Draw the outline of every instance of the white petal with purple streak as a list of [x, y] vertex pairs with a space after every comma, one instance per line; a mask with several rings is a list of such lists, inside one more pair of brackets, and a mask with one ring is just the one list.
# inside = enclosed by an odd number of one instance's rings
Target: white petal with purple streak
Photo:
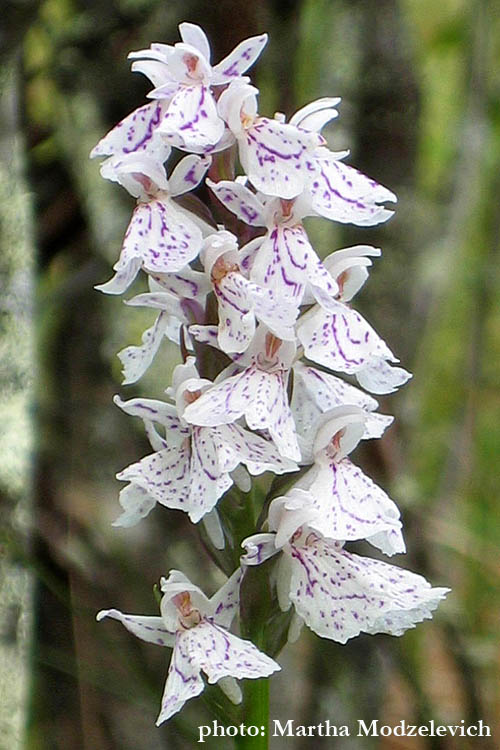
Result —
[[209, 86], [203, 85], [194, 85], [190, 86], [184, 86], [178, 90], [172, 99], [158, 131], [170, 145], [189, 151], [201, 149], [214, 145], [222, 138], [225, 128], [223, 120], [219, 117], [214, 99]]
[[119, 396], [114, 396], [113, 402], [127, 414], [131, 416], [136, 416], [142, 419], [144, 423], [151, 422], [162, 425], [165, 429], [165, 438], [169, 444], [178, 445], [183, 439], [189, 435], [189, 429], [182, 425], [174, 405], [160, 400], [144, 398], [134, 398], [123, 402]]
[[251, 279], [281, 295], [292, 298], [299, 306], [308, 287], [315, 298], [330, 310], [331, 301], [338, 291], [337, 283], [323, 266], [312, 247], [303, 226], [299, 224], [292, 227], [284, 226], [276, 226], [270, 231], [254, 254], [250, 272]]
[[222, 180], [216, 183], [207, 178], [206, 183], [211, 190], [227, 209], [237, 216], [240, 220], [251, 226], [265, 226], [265, 221], [263, 211], [263, 206], [256, 195], [244, 185], [239, 182], [234, 181]]
[[142, 106], [137, 109], [122, 120], [105, 136], [97, 144], [90, 153], [91, 158], [102, 156], [121, 156], [132, 153], [145, 152], [156, 158], [160, 162], [164, 162], [169, 157], [171, 150], [170, 146], [157, 134], [157, 128], [161, 122], [168, 105], [163, 101], [155, 101]]
[[289, 547], [293, 563], [290, 597], [298, 613], [310, 628], [319, 635], [343, 643], [363, 632], [399, 635], [419, 622], [430, 617], [432, 612], [449, 590], [441, 587], [433, 589], [423, 577], [384, 562], [362, 557], [348, 553], [338, 544], [328, 542], [310, 533], [303, 545], [294, 544]]
[[121, 481], [129, 481], [142, 487], [159, 503], [173, 509], [189, 510], [190, 468], [190, 446], [184, 441], [181, 446], [163, 449], [147, 456], [137, 462], [132, 464], [116, 475]]
[[241, 639], [215, 624], [202, 620], [199, 625], [184, 632], [177, 638], [187, 643], [191, 663], [199, 668], [207, 675], [209, 683], [213, 684], [223, 677], [232, 676], [238, 679], [247, 678], [255, 679], [268, 676], [281, 668], [275, 661], [259, 650], [249, 641]]
[[141, 264], [148, 273], [173, 273], [181, 270], [198, 254], [202, 243], [202, 232], [192, 221], [188, 219], [167, 198], [138, 204], [135, 209], [124, 239], [120, 257], [114, 267], [117, 272], [112, 287], [110, 282], [99, 287], [103, 291], [110, 293], [119, 293], [125, 290], [136, 276]]
[[379, 203], [396, 201], [395, 195], [390, 191], [355, 169], [345, 164], [325, 148], [316, 149], [314, 160], [315, 172], [308, 187], [311, 197], [312, 206], [317, 213], [327, 218], [344, 223], [351, 223], [363, 226], [375, 225], [386, 221], [394, 214]]
[[[297, 327], [297, 335], [304, 348], [307, 357], [315, 362], [333, 370], [356, 375], [361, 385], [372, 391], [369, 375], [361, 384], [362, 373], [366, 368], [369, 373], [373, 372], [374, 393], [388, 393], [407, 380], [410, 375], [400, 368], [391, 368], [385, 361], [398, 362], [392, 352], [365, 319], [357, 311], [337, 301], [334, 305], [335, 312], [328, 312], [318, 307], [306, 313], [299, 321]], [[391, 380], [395, 375], [397, 385]]]
[[398, 508], [386, 493], [347, 458], [339, 462], [332, 460], [320, 466], [316, 465], [300, 479], [296, 486], [286, 497], [298, 491], [302, 491], [301, 498], [303, 503], [318, 512], [309, 522], [309, 526], [328, 538], [341, 541], [350, 541], [366, 539], [386, 554], [391, 555], [405, 552], [405, 546], [401, 532], [402, 525]]
[[258, 565], [273, 556], [279, 552], [275, 543], [276, 534], [272, 533], [259, 533], [246, 538], [242, 543], [242, 547], [246, 550], [245, 554], [240, 558], [243, 565]]
[[259, 117], [252, 126], [245, 130], [244, 135], [239, 137], [239, 152], [242, 165], [251, 182], [257, 190], [268, 195], [288, 199], [298, 196], [303, 190], [311, 175], [309, 166], [311, 152], [321, 143], [320, 136], [314, 133], [301, 130], [293, 126], [265, 118]]
[[240, 566], [223, 585], [210, 599], [210, 604], [213, 614], [213, 618], [216, 624], [225, 628], [229, 628], [234, 618], [238, 611], [240, 599], [240, 586], [244, 572]]
[[261, 35], [249, 38], [239, 43], [235, 49], [212, 69], [212, 77], [211, 81], [213, 85], [226, 83], [242, 75], [248, 68], [252, 66], [261, 53], [268, 39], [268, 34]]
[[300, 453], [286, 391], [287, 373], [282, 371], [270, 372], [251, 367], [241, 373], [227, 379], [211, 388], [194, 403], [188, 406], [183, 416], [190, 423], [211, 426], [232, 423], [244, 415], [250, 428], [260, 430], [267, 429], [281, 454], [285, 457], [295, 461], [300, 459]]
[[199, 695], [204, 690], [204, 683], [200, 673], [200, 668], [191, 661], [191, 642], [183, 636], [191, 631], [184, 631], [177, 635], [161, 703], [161, 710], [156, 722], [157, 727], [180, 710], [186, 701]]
[[170, 194], [174, 197], [185, 193], [196, 188], [202, 180], [211, 164], [211, 158], [207, 156], [201, 156], [190, 154], [179, 161], [169, 177], [169, 184]]
[[122, 623], [126, 629], [144, 641], [164, 646], [172, 646], [175, 639], [175, 635], [167, 630], [162, 617], [156, 616], [144, 616], [125, 614], [115, 609], [102, 610], [97, 614], [96, 618], [99, 622], [106, 617], [115, 619]]
[[251, 475], [257, 475], [267, 471], [272, 471], [278, 475], [299, 469], [293, 461], [282, 457], [275, 445], [256, 434], [250, 432], [237, 424], [219, 425], [213, 430], [214, 440], [226, 449], [225, 460], [223, 464], [222, 451], [218, 451], [219, 465], [223, 471], [233, 471], [238, 463], [244, 463]]

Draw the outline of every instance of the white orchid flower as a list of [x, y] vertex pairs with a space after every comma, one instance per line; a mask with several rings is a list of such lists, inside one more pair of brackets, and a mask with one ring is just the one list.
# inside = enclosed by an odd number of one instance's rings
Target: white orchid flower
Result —
[[336, 299], [332, 300], [329, 311], [316, 305], [299, 318], [296, 330], [298, 338], [304, 348], [304, 352], [309, 359], [332, 370], [355, 376], [362, 387], [378, 395], [392, 392], [405, 383], [412, 376], [404, 368], [390, 366], [399, 361], [386, 344], [367, 321], [347, 303], [361, 286], [367, 277], [367, 269], [371, 262], [367, 256], [379, 254], [378, 250], [365, 246], [359, 246], [334, 253], [324, 261], [340, 289]]
[[362, 633], [399, 635], [419, 622], [432, 616], [432, 612], [448, 592], [448, 588], [434, 588], [421, 576], [387, 563], [353, 554], [345, 550], [342, 542], [329, 540], [316, 530], [311, 529], [309, 522], [318, 511], [301, 502], [301, 498], [294, 497], [295, 503], [278, 498], [271, 503], [268, 520], [271, 533], [256, 534], [244, 540], [243, 546], [247, 551], [241, 562], [247, 565], [257, 565], [281, 551], [275, 578], [278, 599], [281, 609], [286, 612], [293, 604], [296, 616], [292, 636], [297, 635], [299, 618], [318, 635], [342, 643]]
[[216, 234], [209, 236], [205, 241], [201, 256], [206, 273], [209, 274], [218, 305], [218, 344], [220, 349], [227, 353], [240, 353], [245, 351], [252, 341], [256, 328], [256, 320], [264, 323], [275, 336], [281, 339], [295, 341], [294, 323], [298, 314], [298, 307], [291, 298], [283, 298], [274, 294], [272, 290], [261, 286], [247, 279], [240, 269], [237, 240], [235, 236], [223, 229]]
[[252, 281], [271, 290], [281, 299], [291, 298], [297, 306], [305, 303], [303, 298], [310, 296], [328, 309], [339, 290], [335, 280], [318, 257], [311, 245], [301, 219], [309, 213], [307, 204], [302, 198], [287, 200], [256, 195], [245, 185], [237, 181], [220, 181], [215, 183], [207, 178], [206, 183], [222, 203], [241, 220], [252, 226], [266, 226], [266, 233], [247, 244], [241, 251], [243, 257], [242, 264]]
[[[186, 412], [190, 405], [195, 405], [212, 385], [211, 381], [199, 378], [193, 357], [189, 357], [184, 365], [179, 365], [174, 369], [172, 393], [176, 405], [149, 399], [133, 399], [124, 402], [115, 397], [116, 404], [129, 414], [143, 419], [149, 439], [155, 452], [128, 467], [118, 474], [117, 478], [142, 489], [148, 496], [164, 506], [187, 512], [193, 523], [197, 523], [215, 508], [217, 501], [233, 484], [232, 472], [242, 463], [253, 476], [269, 470], [279, 474], [298, 469], [294, 462], [283, 458], [272, 443], [236, 424], [222, 424], [215, 426], [194, 426], [187, 421]], [[155, 425], [162, 425], [165, 429], [164, 435], [159, 434]], [[141, 517], [145, 506], [141, 504], [137, 520]], [[127, 523], [130, 517], [128, 507], [123, 506], [126, 513]]]
[[161, 101], [166, 99], [168, 103], [156, 132], [171, 145], [195, 153], [222, 150], [235, 140], [217, 111], [217, 106], [212, 87], [225, 85], [239, 79], [258, 58], [267, 41], [267, 33], [243, 41], [225, 58], [213, 67], [210, 62], [210, 47], [206, 35], [199, 26], [189, 23], [181, 23], [179, 29], [182, 41], [173, 46], [153, 43], [149, 49], [130, 53], [129, 58], [133, 59], [132, 70], [145, 74], [152, 82], [155, 87], [148, 96]]
[[173, 199], [193, 189], [200, 183], [210, 164], [210, 157], [190, 155], [182, 159], [176, 167], [168, 180], [163, 166], [148, 155], [131, 154], [123, 157], [113, 157], [102, 164], [101, 173], [107, 179], [118, 182], [138, 200], [124, 239], [120, 256], [113, 268], [116, 272], [112, 280], [95, 288], [110, 294], [120, 294], [128, 288], [141, 268], [150, 274], [173, 273], [184, 268], [200, 251], [203, 237], [200, 221], [195, 215], [181, 207]]
[[[296, 352], [295, 343], [277, 338], [263, 324], [259, 324], [252, 342], [244, 354], [232, 356], [235, 362], [220, 374], [212, 387], [208, 389], [196, 403], [187, 407], [184, 413], [184, 419], [194, 425], [214, 426], [231, 424], [244, 416], [248, 427], [254, 430], [267, 431], [282, 456], [294, 462], [300, 460], [301, 455], [287, 393], [289, 374]], [[217, 327], [191, 326], [189, 330], [198, 341], [206, 341], [217, 347]]]
[[310, 176], [310, 160], [315, 149], [325, 143], [324, 139], [317, 133], [301, 129], [291, 124], [285, 124], [273, 119], [260, 116], [257, 111], [257, 101], [258, 89], [244, 81], [240, 80], [231, 83], [218, 99], [218, 111], [235, 137], [238, 143], [240, 161], [249, 180], [256, 189], [268, 195], [276, 196], [286, 199], [292, 199], [302, 192]]
[[358, 406], [337, 406], [325, 413], [316, 425], [313, 447], [313, 466], [300, 478], [283, 498], [285, 506], [294, 508], [297, 502], [305, 508], [314, 512], [308, 522], [310, 528], [333, 540], [350, 541], [365, 539], [388, 555], [405, 552], [405, 546], [401, 531], [402, 526], [398, 508], [386, 493], [346, 457], [365, 435], [367, 422], [370, 416]]
[[248, 641], [231, 634], [229, 628], [239, 606], [239, 589], [243, 573], [240, 567], [210, 599], [182, 573], [176, 570], [170, 571], [169, 578], [161, 578], [161, 616], [145, 616], [125, 614], [115, 609], [103, 610], [96, 615], [98, 621], [107, 617], [118, 620], [129, 631], [144, 641], [163, 646], [174, 647], [162, 699], [160, 712], [156, 724], [159, 725], [181, 710], [186, 701], [199, 695], [205, 687], [201, 672], [205, 674], [210, 684], [218, 683], [232, 701], [241, 702], [241, 692], [235, 680], [246, 678], [255, 679], [266, 677], [281, 668], [278, 664]]

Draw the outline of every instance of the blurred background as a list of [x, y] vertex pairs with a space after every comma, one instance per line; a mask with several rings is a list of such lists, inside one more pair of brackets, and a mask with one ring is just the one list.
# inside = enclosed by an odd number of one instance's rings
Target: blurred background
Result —
[[[113, 623], [96, 624], [95, 611], [110, 606], [137, 613], [155, 613], [152, 584], [171, 568], [182, 568], [194, 581], [212, 591], [221, 580], [207, 558], [201, 558], [196, 532], [180, 514], [156, 509], [139, 527], [123, 531], [109, 526], [119, 512], [116, 472], [149, 451], [140, 426], [112, 405], [112, 395], [161, 397], [179, 354], [166, 347], [141, 383], [123, 388], [116, 351], [139, 340], [153, 317], [92, 289], [109, 278], [132, 207], [126, 192], [103, 180], [87, 153], [110, 127], [144, 101], [149, 82], [130, 72], [126, 54], [156, 41], [175, 43], [178, 23], [189, 20], [205, 27], [217, 61], [244, 38], [268, 30], [271, 40], [251, 74], [261, 91], [260, 112], [270, 116], [278, 109], [289, 116], [300, 106], [320, 96], [341, 96], [340, 118], [325, 130], [331, 149], [351, 148], [349, 162], [398, 193], [398, 212], [386, 227], [362, 229], [309, 219], [308, 229], [321, 256], [353, 243], [382, 246], [383, 254], [356, 303], [415, 377], [400, 393], [382, 400], [382, 410], [397, 417], [386, 436], [353, 457], [402, 507], [409, 555], [396, 561], [453, 590], [434, 618], [400, 638], [363, 636], [342, 647], [304, 632], [299, 642], [281, 653], [282, 672], [271, 683], [271, 717], [303, 724], [350, 724], [379, 718], [382, 723], [476, 723], [480, 718], [492, 727], [493, 738], [357, 738], [324, 740], [330, 748], [439, 750], [500, 747], [500, 511], [498, 505], [498, 438], [500, 433], [498, 263], [500, 228], [500, 13], [494, 0], [267, 0], [210, 3], [193, 0], [5, 0], [2, 5], [0, 87], [0, 746], [6, 750], [133, 750], [183, 749], [197, 742], [197, 726], [213, 720], [203, 698], [192, 701], [166, 727], [154, 727], [170, 652], [143, 644]], [[306, 750], [321, 740], [287, 738], [287, 748]]]

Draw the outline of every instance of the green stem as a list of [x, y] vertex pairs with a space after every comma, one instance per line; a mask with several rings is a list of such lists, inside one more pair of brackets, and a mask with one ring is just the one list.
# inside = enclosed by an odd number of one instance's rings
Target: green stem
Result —
[[[257, 727], [257, 733], [254, 737], [242, 731], [235, 739], [235, 747], [239, 750], [267, 750], [268, 746], [269, 716], [269, 679], [263, 678], [259, 679], [247, 679], [240, 684], [243, 689], [243, 701], [241, 713], [241, 721], [245, 727]], [[258, 649], [265, 651], [266, 647], [265, 606], [262, 612], [254, 610], [243, 610], [241, 626], [242, 636], [251, 640]], [[256, 575], [257, 571], [252, 571], [246, 582], [250, 584], [250, 588], [253, 592], [256, 601], [264, 602], [266, 598], [265, 587], [262, 589], [263, 582], [260, 576]]]
[[239, 750], [267, 750], [268, 746], [269, 716], [269, 679], [250, 679], [245, 681], [244, 686], [244, 699], [242, 708], [241, 719], [246, 729], [249, 727], [255, 727], [259, 730], [257, 736], [248, 736], [246, 730], [235, 738], [235, 747]]

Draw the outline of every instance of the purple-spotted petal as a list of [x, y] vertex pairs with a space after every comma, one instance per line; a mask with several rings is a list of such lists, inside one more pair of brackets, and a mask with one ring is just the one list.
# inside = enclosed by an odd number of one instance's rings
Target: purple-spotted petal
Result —
[[165, 626], [162, 617], [156, 616], [145, 616], [125, 614], [115, 609], [101, 610], [95, 618], [99, 621], [107, 617], [117, 620], [123, 624], [125, 628], [142, 640], [164, 646], [172, 646], [174, 642], [174, 634], [168, 631]]
[[[338, 406], [348, 404], [357, 406], [367, 411], [372, 411], [378, 408], [378, 402], [373, 398], [359, 389], [347, 383], [338, 377], [298, 362], [294, 366], [294, 387], [292, 399], [292, 408], [297, 417], [297, 424], [303, 432], [308, 422], [312, 422], [311, 415], [316, 416]], [[300, 416], [302, 411], [306, 412], [310, 403], [312, 411], [305, 417]]]
[[[271, 289], [278, 295], [288, 296], [300, 305], [305, 292], [307, 281], [306, 275], [307, 267], [307, 261], [299, 243], [304, 233], [298, 228], [275, 227], [265, 238], [254, 252], [250, 273], [251, 279], [260, 285]], [[296, 257], [298, 249], [301, 253]]]
[[218, 591], [211, 597], [210, 602], [212, 608], [214, 620], [218, 625], [225, 628], [229, 628], [234, 617], [237, 614], [239, 606], [240, 586], [244, 572], [242, 568], [238, 568]]
[[136, 382], [140, 379], [150, 366], [155, 356], [166, 333], [169, 322], [169, 315], [165, 312], [161, 312], [157, 318], [153, 326], [146, 330], [142, 336], [142, 345], [138, 346], [129, 346], [120, 351], [117, 355], [122, 364], [122, 370], [124, 377], [123, 384], [131, 384]]
[[150, 274], [150, 278], [162, 289], [179, 298], [194, 299], [204, 299], [211, 289], [211, 285], [205, 274], [194, 270], [187, 266], [178, 273], [166, 274]]
[[327, 218], [344, 223], [351, 223], [362, 226], [370, 226], [384, 222], [392, 216], [393, 212], [378, 204], [390, 201], [395, 201], [397, 197], [393, 193], [353, 168], [346, 165], [326, 149], [317, 149], [314, 161], [316, 166], [315, 173], [309, 184], [309, 191], [311, 195], [312, 206], [317, 213]]
[[209, 87], [204, 85], [194, 85], [181, 87], [171, 101], [168, 110], [163, 119], [159, 131], [165, 139], [171, 145], [187, 151], [203, 149], [216, 144], [222, 138], [225, 128], [223, 120], [219, 117], [214, 99]]
[[240, 161], [249, 179], [257, 190], [268, 195], [288, 199], [294, 198], [302, 192], [311, 175], [309, 164], [311, 152], [320, 142], [320, 136], [267, 118], [258, 118], [255, 123], [240, 136]]
[[212, 84], [214, 85], [226, 83], [242, 75], [248, 68], [252, 66], [261, 53], [268, 39], [268, 34], [263, 34], [245, 40], [238, 44], [235, 49], [212, 69]]
[[385, 343], [363, 317], [356, 311], [344, 304], [337, 302], [334, 308], [337, 312], [327, 312], [319, 307], [310, 311], [300, 319], [297, 328], [297, 335], [304, 348], [307, 357], [316, 362], [333, 370], [355, 375], [378, 359], [397, 361]]
[[177, 635], [162, 699], [160, 713], [156, 722], [157, 727], [181, 709], [186, 701], [199, 695], [204, 690], [204, 683], [200, 673], [200, 669], [191, 659], [190, 641], [184, 637], [189, 631], [183, 631]]
[[297, 466], [294, 462], [282, 457], [275, 445], [256, 434], [250, 432], [237, 424], [221, 425], [213, 429], [213, 438], [218, 450], [219, 465], [223, 471], [233, 471], [239, 462], [245, 464], [251, 475], [257, 475], [269, 470], [279, 474], [297, 470]]
[[119, 261], [114, 266], [115, 270], [120, 271], [128, 266], [132, 259], [140, 258], [146, 271], [152, 273], [174, 273], [184, 268], [200, 251], [202, 243], [202, 233], [192, 220], [178, 210], [169, 198], [153, 200], [146, 203], [139, 203], [135, 209], [125, 237]]
[[279, 552], [275, 544], [276, 534], [272, 533], [260, 533], [251, 536], [242, 541], [242, 547], [247, 551], [241, 558], [241, 563], [245, 565], [258, 565], [262, 563]]
[[218, 330], [218, 344], [220, 349], [228, 353], [237, 352], [244, 352], [248, 347], [255, 333], [255, 318], [245, 284], [246, 280], [241, 274], [233, 272], [227, 275], [213, 287], [218, 305], [218, 315], [219, 319]]
[[274, 335], [283, 340], [295, 342], [296, 336], [294, 326], [299, 310], [296, 300], [290, 298], [277, 295], [272, 290], [260, 286], [243, 278], [243, 283], [247, 291], [247, 296], [252, 304], [254, 314], [257, 319], [264, 324]]
[[170, 146], [157, 134], [156, 130], [166, 112], [167, 106], [164, 101], [155, 101], [139, 107], [120, 122], [105, 136], [97, 144], [90, 153], [91, 158], [102, 156], [121, 156], [132, 153], [148, 153], [160, 162], [164, 162], [168, 157], [171, 151]]
[[441, 587], [433, 589], [423, 577], [384, 562], [354, 555], [343, 550], [339, 545], [311, 535], [303, 546], [291, 545], [290, 552], [293, 562], [290, 597], [298, 613], [310, 628], [319, 635], [343, 643], [362, 632], [399, 635], [419, 622], [432, 616], [432, 612], [449, 590]]
[[292, 297], [296, 305], [300, 305], [308, 286], [314, 296], [322, 305], [330, 309], [331, 301], [338, 291], [338, 285], [322, 264], [312, 247], [303, 226], [299, 224], [292, 227], [284, 226], [276, 226], [270, 231], [254, 254], [250, 272], [251, 280], [274, 291], [277, 296]]
[[180, 299], [169, 292], [159, 291], [154, 292], [144, 293], [125, 301], [125, 304], [134, 307], [142, 307], [161, 310], [170, 315], [175, 317], [184, 322], [188, 322], [183, 310]]
[[319, 532], [326, 538], [343, 541], [366, 539], [387, 555], [405, 552], [405, 547], [401, 531], [400, 513], [397, 507], [385, 492], [347, 458], [339, 462], [332, 460], [319, 466], [314, 467], [298, 482], [297, 487], [306, 492], [305, 503], [316, 510], [317, 514], [309, 522], [309, 526]]
[[274, 672], [280, 670], [280, 666], [272, 659], [255, 647], [250, 641], [244, 640], [230, 633], [223, 628], [206, 620], [202, 620], [199, 625], [184, 632], [177, 638], [188, 644], [188, 651], [191, 663], [203, 671], [206, 675], [210, 684], [216, 683], [220, 679], [228, 676], [232, 676], [238, 679], [247, 678], [255, 679], [268, 676]]
[[159, 503], [170, 508], [184, 510], [189, 510], [190, 449], [186, 440], [181, 446], [163, 449], [147, 456], [141, 460], [129, 466], [117, 475], [117, 478], [123, 481], [129, 481], [142, 487]]
[[251, 226], [264, 226], [265, 222], [263, 211], [263, 206], [255, 194], [244, 185], [238, 182], [232, 181], [222, 180], [216, 183], [207, 178], [206, 183], [211, 190], [227, 209], [233, 213], [242, 221]]
[[185, 509], [188, 513], [191, 521], [196, 524], [203, 516], [214, 508], [219, 498], [232, 486], [233, 482], [229, 474], [220, 471], [217, 453], [212, 434], [212, 430], [204, 427], [194, 427], [192, 433], [192, 447], [189, 471], [190, 477], [189, 507]]
[[168, 440], [169, 435], [175, 435], [177, 443], [185, 437], [189, 435], [189, 429], [181, 424], [175, 408], [172, 404], [162, 401], [154, 399], [142, 398], [135, 398], [125, 401], [121, 400], [120, 396], [114, 396], [113, 402], [127, 414], [131, 416], [136, 416], [140, 418], [145, 422], [153, 422], [161, 425], [165, 427], [167, 439]]
[[195, 188], [199, 185], [211, 163], [211, 158], [206, 156], [199, 156], [191, 154], [183, 158], [176, 166], [169, 178], [169, 184], [170, 192], [173, 197], [183, 194]]
[[199, 425], [212, 426], [232, 423], [244, 415], [250, 428], [260, 430], [267, 429], [277, 448], [283, 456], [293, 461], [300, 460], [300, 453], [286, 391], [287, 373], [281, 371], [269, 372], [250, 367], [241, 373], [231, 377], [209, 389], [193, 404], [188, 406], [183, 415], [186, 421]]

